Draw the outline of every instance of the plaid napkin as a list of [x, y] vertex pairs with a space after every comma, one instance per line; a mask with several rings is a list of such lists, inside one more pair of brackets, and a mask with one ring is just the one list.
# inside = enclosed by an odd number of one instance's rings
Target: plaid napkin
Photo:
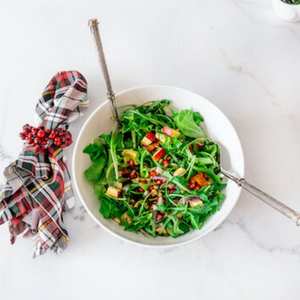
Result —
[[[36, 146], [24, 144], [24, 148], [17, 160], [7, 167], [4, 172], [6, 183], [0, 197], [0, 225], [8, 221], [12, 244], [14, 243], [18, 234], [24, 233], [24, 237], [32, 235], [34, 241], [33, 258], [43, 254], [49, 249], [58, 254], [64, 250], [69, 243], [68, 233], [63, 222], [63, 212], [70, 210], [74, 205], [74, 196], [70, 176], [67, 165], [67, 160], [61, 148], [51, 144], [46, 149]], [[57, 128], [67, 129], [70, 123], [85, 113], [88, 106], [87, 91], [87, 83], [85, 79], [79, 72], [72, 71], [58, 73], [53, 77], [43, 93], [36, 106], [36, 124], [50, 130]]]

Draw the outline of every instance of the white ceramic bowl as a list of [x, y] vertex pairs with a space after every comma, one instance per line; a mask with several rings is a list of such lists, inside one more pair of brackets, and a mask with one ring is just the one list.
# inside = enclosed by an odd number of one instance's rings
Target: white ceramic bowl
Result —
[[[240, 194], [240, 189], [234, 182], [229, 182], [225, 192], [227, 197], [222, 206], [220, 211], [208, 219], [201, 231], [195, 230], [175, 239], [168, 237], [147, 238], [142, 235], [124, 231], [122, 227], [112, 220], [108, 219], [104, 219], [99, 210], [100, 206], [100, 202], [94, 192], [93, 185], [84, 178], [84, 172], [91, 164], [90, 160], [88, 155], [83, 153], [83, 149], [97, 137], [101, 134], [111, 132], [113, 122], [111, 118], [110, 104], [106, 101], [95, 110], [85, 123], [76, 142], [73, 159], [73, 176], [75, 186], [83, 204], [88, 212], [97, 223], [109, 232], [123, 240], [139, 245], [157, 247], [168, 247], [182, 245], [200, 238], [212, 231], [227, 217], [235, 205]], [[180, 88], [167, 86], [141, 86], [126, 90], [116, 95], [116, 99], [118, 106], [129, 104], [139, 104], [151, 100], [155, 100], [168, 99], [172, 101], [173, 106], [180, 110], [193, 108], [195, 111], [199, 111], [205, 119], [206, 131], [211, 138], [221, 144], [225, 154], [223, 158], [222, 164], [229, 171], [233, 170], [238, 175], [242, 177], [244, 174], [244, 161], [242, 149], [239, 139], [231, 123], [219, 109], [207, 100], [196, 94]]]

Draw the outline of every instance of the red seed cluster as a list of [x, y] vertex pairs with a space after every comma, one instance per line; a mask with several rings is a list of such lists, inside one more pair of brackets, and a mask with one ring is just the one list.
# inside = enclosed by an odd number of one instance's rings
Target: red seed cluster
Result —
[[62, 148], [64, 148], [72, 144], [72, 135], [69, 131], [58, 128], [53, 130], [45, 129], [44, 128], [40, 126], [36, 128], [27, 124], [25, 124], [22, 129], [24, 130], [19, 134], [21, 139], [26, 141], [29, 144], [38, 145], [46, 147], [47, 146], [49, 141], [52, 140], [55, 146], [59, 146]]

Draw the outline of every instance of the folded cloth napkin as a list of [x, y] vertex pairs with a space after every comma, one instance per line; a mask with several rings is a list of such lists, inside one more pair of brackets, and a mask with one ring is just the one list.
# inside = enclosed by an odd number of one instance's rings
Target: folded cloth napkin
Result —
[[[0, 225], [8, 221], [12, 244], [14, 243], [18, 234], [22, 233], [26, 236], [33, 235], [34, 245], [33, 254], [34, 258], [45, 253], [49, 248], [59, 255], [69, 244], [68, 233], [63, 222], [63, 212], [70, 210], [74, 205], [74, 196], [66, 158], [61, 147], [53, 145], [53, 139], [47, 148], [32, 145], [24, 144], [24, 148], [16, 161], [11, 164], [5, 169], [4, 174], [7, 181], [0, 197]], [[58, 73], [53, 77], [43, 93], [37, 104], [35, 112], [37, 125], [51, 130], [56, 128], [67, 129], [70, 123], [85, 113], [88, 106], [87, 91], [87, 83], [85, 79], [79, 72], [72, 71]]]

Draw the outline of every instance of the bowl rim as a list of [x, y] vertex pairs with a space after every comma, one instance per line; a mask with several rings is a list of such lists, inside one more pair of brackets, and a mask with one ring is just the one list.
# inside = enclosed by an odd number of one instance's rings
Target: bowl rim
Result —
[[[78, 151], [79, 143], [84, 128], [98, 111], [110, 101], [106, 99], [103, 103], [99, 105], [83, 124], [77, 138], [74, 148], [72, 160], [72, 173], [73, 179], [72, 181], [80, 200], [84, 207], [95, 222], [99, 225], [106, 231], [121, 240], [137, 246], [148, 248], [173, 248], [186, 245], [206, 236], [207, 234], [212, 232], [223, 223], [228, 216], [229, 216], [239, 200], [241, 193], [242, 188], [238, 192], [235, 203], [231, 208], [226, 215], [222, 216], [210, 230], [203, 234], [195, 237], [186, 241], [181, 242], [176, 244], [162, 245], [145, 244], [141, 242], [134, 241], [126, 238], [116, 233], [108, 228], [98, 220], [90, 210], [86, 204], [82, 195], [77, 185], [75, 173], [76, 168], [75, 159], [77, 151]], [[168, 85], [139, 85], [124, 90], [120, 92], [115, 95], [116, 97], [129, 92], [133, 90], [137, 90], [145, 88], [167, 88], [176, 89], [190, 93], [202, 98], [210, 103], [220, 113], [224, 115], [229, 124], [232, 128], [236, 135], [239, 146], [241, 150], [241, 156], [242, 162], [240, 176], [244, 178], [245, 170], [245, 164], [244, 153], [240, 139], [233, 125], [224, 112], [206, 98], [196, 93], [191, 91], [184, 88]]]

